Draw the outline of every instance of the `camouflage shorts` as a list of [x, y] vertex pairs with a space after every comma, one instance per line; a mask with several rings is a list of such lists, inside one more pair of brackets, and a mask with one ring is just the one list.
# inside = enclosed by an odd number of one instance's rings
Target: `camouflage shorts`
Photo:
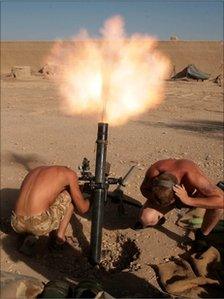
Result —
[[19, 233], [29, 233], [33, 234], [37, 236], [46, 235], [53, 230], [58, 229], [60, 223], [66, 212], [67, 208], [71, 202], [71, 197], [67, 191], [63, 191], [63, 192], [59, 194], [54, 203], [50, 206], [48, 210], [45, 211], [40, 214], [32, 216], [23, 216], [17, 215], [13, 212], [11, 219], [11, 224], [14, 230]]

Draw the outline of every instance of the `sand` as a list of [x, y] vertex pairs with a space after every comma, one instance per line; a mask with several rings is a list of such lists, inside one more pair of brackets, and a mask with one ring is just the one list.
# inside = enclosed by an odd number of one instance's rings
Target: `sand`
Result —
[[[223, 42], [217, 41], [158, 41], [158, 48], [170, 58], [172, 64], [175, 68], [176, 72], [179, 72], [189, 64], [195, 64], [200, 69], [205, 72], [210, 73], [214, 76], [220, 74], [223, 63]], [[46, 57], [53, 46], [53, 42], [35, 41], [23, 41], [13, 42], [7, 41], [9, 42], [1, 42], [1, 74], [10, 72], [12, 66], [27, 66], [25, 65], [31, 66], [34, 73], [40, 70], [46, 62]], [[79, 42], [76, 46], [80, 46]]]
[[[28, 170], [38, 165], [67, 165], [77, 171], [83, 157], [89, 158], [94, 172], [96, 130], [97, 120], [81, 116], [68, 117], [61, 114], [58, 103], [61, 99], [54, 83], [42, 77], [33, 76], [29, 80], [1, 79], [1, 118], [2, 122], [1, 139], [1, 217], [2, 223], [0, 232], [2, 241], [1, 254], [1, 266], [3, 270], [34, 276], [44, 281], [63, 278], [69, 278], [76, 282], [88, 277], [100, 278], [108, 292], [117, 297], [144, 297], [159, 296], [155, 288], [161, 289], [152, 266], [184, 252], [178, 244], [186, 240], [185, 231], [174, 224], [182, 211], [173, 211], [166, 216], [167, 220], [162, 228], [150, 228], [140, 232], [135, 232], [130, 228], [136, 220], [138, 212], [135, 208], [127, 207], [125, 216], [119, 217], [116, 206], [108, 204], [105, 209], [105, 221], [103, 233], [103, 261], [101, 269], [94, 269], [88, 264], [87, 257], [91, 223], [88, 217], [74, 217], [67, 233], [68, 244], [63, 253], [50, 253], [46, 246], [46, 238], [41, 241], [37, 258], [27, 258], [16, 250], [16, 234], [10, 229], [9, 218], [21, 183]], [[166, 85], [166, 98], [159, 108], [148, 112], [120, 127], [109, 127], [108, 160], [112, 164], [111, 171], [113, 176], [122, 176], [134, 162], [139, 164], [125, 189], [126, 194], [142, 204], [145, 200], [138, 190], [147, 169], [156, 160], [168, 158], [185, 158], [194, 160], [215, 183], [221, 180], [223, 173], [223, 142], [222, 138], [223, 104], [223, 89], [210, 81], [203, 82], [187, 81], [168, 81]], [[9, 50], [2, 52], [3, 57], [8, 57], [2, 64], [2, 72], [8, 71], [10, 66], [15, 64], [30, 65], [37, 69], [41, 64], [41, 58], [48, 51], [50, 43], [42, 43], [38, 49], [38, 43], [5, 43], [4, 46]], [[199, 54], [201, 48], [200, 43], [187, 43], [186, 52], [192, 57]], [[208, 52], [218, 53], [219, 43], [208, 43]], [[208, 66], [201, 56], [201, 61], [204, 71], [212, 70], [212, 62]], [[177, 60], [180, 66], [185, 63], [180, 54]], [[166, 42], [161, 48], [169, 44], [169, 52], [172, 48], [172, 43]], [[212, 58], [216, 62], [218, 67], [219, 59]], [[183, 46], [184, 42], [177, 42]]]

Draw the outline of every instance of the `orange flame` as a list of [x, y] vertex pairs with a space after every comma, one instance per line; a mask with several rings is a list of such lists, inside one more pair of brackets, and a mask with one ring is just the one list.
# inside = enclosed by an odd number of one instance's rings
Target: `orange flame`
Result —
[[72, 42], [60, 42], [56, 43], [48, 60], [48, 63], [58, 66], [58, 74], [54, 77], [60, 89], [62, 97], [62, 107], [63, 111], [70, 115], [79, 114], [95, 114], [100, 115], [100, 120], [115, 126], [123, 124], [131, 118], [157, 106], [161, 102], [164, 97], [164, 80], [168, 74], [170, 65], [168, 59], [156, 50], [156, 40], [148, 36], [143, 36], [135, 34], [126, 39], [124, 28], [124, 22], [121, 16], [114, 16], [106, 21], [100, 32], [103, 37], [99, 40], [91, 39], [86, 31], [81, 32]]

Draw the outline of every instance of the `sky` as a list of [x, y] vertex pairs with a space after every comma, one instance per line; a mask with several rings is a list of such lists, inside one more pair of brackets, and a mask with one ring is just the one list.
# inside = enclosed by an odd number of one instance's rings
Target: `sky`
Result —
[[154, 36], [161, 40], [169, 40], [171, 36], [177, 36], [183, 40], [223, 40], [223, 12], [224, 2], [216, 0], [92, 0], [68, 1], [50, 0], [27, 1], [19, 0], [15, 1], [9, 0], [1, 0], [1, 40], [44, 40], [67, 39], [78, 34], [79, 30], [86, 28], [92, 37], [96, 38], [100, 37], [99, 30], [106, 19], [114, 15], [119, 15], [123, 16], [126, 24], [126, 30], [129, 35], [137, 32]]

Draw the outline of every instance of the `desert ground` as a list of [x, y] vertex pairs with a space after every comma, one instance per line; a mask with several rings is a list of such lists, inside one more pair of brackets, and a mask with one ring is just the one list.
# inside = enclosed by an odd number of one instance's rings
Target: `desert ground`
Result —
[[[125, 216], [118, 215], [116, 204], [107, 204], [105, 208], [105, 217], [103, 233], [103, 255], [101, 268], [97, 269], [92, 268], [87, 259], [91, 224], [89, 217], [74, 216], [67, 232], [67, 245], [63, 252], [53, 254], [48, 250], [45, 238], [40, 242], [37, 257], [26, 257], [16, 250], [17, 237], [10, 227], [10, 214], [17, 196], [21, 182], [29, 170], [40, 165], [65, 165], [77, 170], [84, 156], [90, 160], [94, 172], [95, 144], [97, 128], [97, 119], [87, 118], [83, 115], [71, 117], [61, 114], [58, 103], [60, 99], [55, 83], [40, 76], [34, 76], [27, 80], [7, 78], [1, 80], [1, 221], [1, 266], [2, 270], [33, 276], [45, 281], [64, 278], [77, 282], [84, 278], [95, 277], [101, 280], [109, 293], [116, 297], [160, 297], [158, 278], [152, 266], [165, 261], [183, 252], [182, 242], [193, 235], [186, 236], [186, 231], [174, 224], [183, 211], [174, 210], [166, 216], [167, 222], [160, 228], [149, 228], [138, 232], [131, 229], [137, 218], [138, 210], [133, 207], [127, 207]], [[139, 189], [147, 169], [156, 159], [177, 158], [191, 159], [197, 163], [205, 173], [216, 183], [223, 177], [223, 141], [222, 137], [223, 105], [223, 88], [211, 81], [201, 82], [200, 81], [166, 81], [165, 100], [157, 109], [148, 112], [122, 126], [109, 128], [109, 138], [107, 159], [111, 164], [111, 175], [116, 176], [123, 176], [134, 163], [138, 164], [125, 189], [125, 194], [141, 203], [145, 201]]]
[[[170, 60], [176, 71], [178, 72], [184, 68], [189, 64], [194, 64], [203, 71], [213, 75], [219, 75], [223, 67], [223, 41], [189, 41], [179, 40], [177, 41], [158, 41], [157, 44], [158, 49], [166, 55]], [[48, 56], [55, 42], [45, 41], [1, 41], [1, 75], [10, 72], [12, 67], [17, 65], [22, 66], [30, 66], [34, 72], [40, 70], [46, 62]], [[76, 47], [78, 48], [83, 44], [80, 42], [76, 42]], [[72, 43], [68, 41], [64, 44], [70, 45]]]
[[[91, 160], [91, 168], [94, 173], [97, 120], [83, 115], [71, 117], [63, 115], [59, 109], [61, 98], [56, 85], [51, 79], [41, 76], [38, 72], [45, 63], [45, 58], [53, 43], [49, 42], [24, 42], [1, 42], [1, 49], [1, 228], [0, 232], [2, 244], [1, 249], [1, 270], [33, 276], [44, 282], [57, 279], [66, 279], [77, 282], [85, 278], [98, 278], [110, 294], [116, 297], [162, 297], [158, 276], [153, 266], [178, 256], [184, 252], [183, 242], [193, 238], [193, 233], [189, 234], [174, 223], [187, 211], [183, 210], [174, 210], [165, 216], [167, 220], [162, 227], [146, 229], [138, 232], [131, 229], [138, 216], [138, 209], [127, 206], [125, 215], [119, 215], [117, 205], [109, 203], [105, 206], [105, 213], [102, 248], [102, 262], [100, 268], [93, 268], [87, 261], [91, 226], [90, 215], [83, 217], [74, 215], [67, 233], [67, 243], [63, 252], [52, 252], [48, 250], [46, 237], [39, 241], [37, 257], [27, 257], [17, 251], [17, 236], [10, 227], [10, 217], [22, 180], [31, 168], [41, 165], [66, 165], [77, 171], [84, 156]], [[223, 179], [223, 88], [211, 80], [206, 81], [182, 80], [175, 81], [167, 80], [164, 100], [159, 107], [131, 120], [123, 126], [113, 127], [109, 126], [109, 137], [107, 159], [111, 164], [111, 176], [119, 177], [125, 174], [133, 164], [137, 165], [125, 188], [126, 196], [141, 203], [145, 201], [139, 190], [140, 185], [149, 166], [159, 159], [174, 158], [192, 159], [216, 183]], [[193, 63], [201, 70], [211, 74], [210, 80], [220, 73], [223, 61], [222, 42], [175, 42], [160, 42], [159, 47], [171, 60], [176, 72], [180, 71], [189, 64]], [[33, 76], [26, 79], [19, 79], [8, 77], [12, 66], [30, 66]]]

